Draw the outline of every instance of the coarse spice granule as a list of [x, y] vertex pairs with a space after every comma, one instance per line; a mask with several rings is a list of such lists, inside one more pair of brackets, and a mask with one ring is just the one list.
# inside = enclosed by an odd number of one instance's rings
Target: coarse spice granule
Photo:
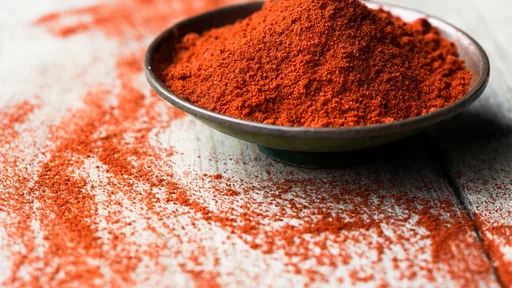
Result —
[[208, 31], [202, 35], [188, 34], [176, 48], [169, 48], [159, 53], [173, 55], [172, 63], [161, 63], [162, 79], [169, 89], [192, 103], [209, 110], [230, 116], [263, 123], [290, 126], [329, 127], [360, 126], [397, 121], [432, 112], [459, 100], [468, 90], [472, 75], [464, 66], [464, 62], [458, 59], [456, 46], [442, 37], [437, 29], [424, 18], [409, 24], [383, 10], [374, 10], [357, 0], [281, 0], [266, 2], [262, 10], [235, 24]]
[[[0, 255], [8, 264], [8, 276], [0, 279], [5, 286], [171, 286], [176, 287], [257, 286], [357, 285], [405, 286], [446, 283], [467, 287], [494, 282], [491, 267], [472, 228], [472, 223], [439, 178], [420, 141], [412, 139], [385, 153], [371, 165], [336, 171], [304, 171], [272, 162], [248, 146], [241, 147], [236, 141], [211, 132], [152, 94], [143, 80], [141, 60], [148, 41], [171, 22], [227, 2], [182, 2], [177, 7], [163, 1], [115, 1], [43, 17], [35, 24], [47, 28], [53, 35], [64, 38], [59, 45], [84, 37], [89, 42], [103, 32], [106, 49], [84, 51], [96, 53], [98, 63], [113, 58], [113, 79], [92, 86], [78, 99], [80, 103], [49, 124], [39, 118], [51, 114], [46, 108], [54, 103], [46, 98], [52, 91], [41, 89], [41, 94], [26, 101], [3, 107], [0, 111], [0, 238]], [[114, 10], [122, 15], [109, 21], [101, 20]], [[147, 19], [149, 11], [157, 11], [161, 21]], [[91, 62], [75, 71], [87, 71], [98, 64]], [[407, 154], [402, 160], [389, 155]], [[73, 73], [75, 66], [68, 66], [66, 72]], [[35, 73], [35, 77], [49, 77], [45, 74]], [[83, 85], [78, 78], [73, 85]]]

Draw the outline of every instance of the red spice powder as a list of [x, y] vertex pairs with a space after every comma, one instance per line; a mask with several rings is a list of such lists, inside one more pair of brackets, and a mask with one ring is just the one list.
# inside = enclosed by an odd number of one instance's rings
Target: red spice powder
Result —
[[512, 260], [506, 258], [505, 254], [502, 249], [505, 247], [512, 247], [512, 226], [490, 226], [485, 218], [475, 213], [474, 217], [475, 221], [481, 232], [480, 233], [487, 251], [490, 255], [491, 259], [495, 262], [494, 264], [500, 277], [501, 282], [507, 287], [512, 286]]
[[[22, 154], [24, 146], [18, 145], [17, 140], [21, 130], [20, 126], [24, 124], [29, 120], [29, 116], [35, 111], [38, 106], [28, 101], [23, 101], [12, 106], [4, 107], [0, 112], [0, 192], [0, 214], [8, 213], [12, 214], [16, 211], [23, 211], [27, 202], [24, 194], [19, 191], [10, 189], [11, 185], [21, 183], [29, 183], [31, 180], [29, 176], [30, 174], [25, 167], [21, 167], [20, 162], [24, 161], [18, 155]], [[13, 252], [12, 261], [12, 268], [17, 269], [22, 265], [26, 258], [26, 254], [32, 253], [36, 247], [33, 241], [33, 236], [29, 221], [22, 215], [15, 213], [16, 217], [12, 217], [9, 222], [1, 224], [3, 228], [9, 236], [23, 243], [26, 250], [25, 254]], [[13, 279], [13, 275], [10, 276], [9, 283]], [[29, 154], [24, 157], [30, 158]]]
[[[28, 218], [36, 202], [38, 207], [36, 216], [44, 233], [43, 239], [47, 242], [45, 257], [40, 258], [29, 251], [21, 257], [11, 273], [10, 285], [22, 285], [19, 270], [22, 265], [35, 265], [40, 261], [44, 265], [33, 270], [30, 276], [30, 283], [59, 286], [71, 282], [89, 286], [104, 285], [103, 274], [100, 270], [100, 262], [108, 263], [109, 268], [117, 277], [116, 283], [125, 285], [134, 284], [130, 275], [139, 265], [143, 251], [134, 254], [130, 251], [124, 251], [126, 235], [122, 233], [122, 226], [110, 225], [107, 231], [115, 241], [102, 244], [97, 219], [99, 213], [95, 197], [91, 192], [100, 187], [91, 186], [89, 178], [76, 173], [78, 167], [83, 167], [88, 160], [96, 159], [103, 165], [110, 178], [104, 179], [104, 189], [109, 190], [112, 196], [119, 192], [135, 201], [144, 201], [147, 209], [151, 210], [151, 199], [143, 200], [146, 195], [139, 195], [128, 188], [132, 181], [142, 181], [151, 185], [166, 183], [158, 180], [151, 182], [151, 174], [143, 164], [150, 162], [155, 152], [148, 145], [148, 136], [155, 124], [166, 125], [165, 121], [159, 116], [155, 108], [160, 102], [155, 96], [148, 98], [132, 85], [133, 77], [140, 74], [142, 70], [138, 60], [142, 58], [142, 52], [118, 59], [118, 67], [119, 93], [107, 90], [92, 91], [84, 97], [85, 108], [74, 112], [57, 126], [52, 127], [48, 139], [51, 144], [42, 151], [47, 159], [42, 163], [35, 181], [24, 185], [25, 181], [21, 181], [14, 186], [20, 195], [16, 206], [19, 210], [9, 212], [19, 214], [19, 220], [14, 227], [30, 230], [27, 225], [35, 219]], [[182, 111], [171, 109], [166, 113], [173, 120], [183, 116]], [[111, 106], [107, 104], [111, 96], [117, 100], [117, 106]], [[131, 134], [132, 145], [125, 145], [127, 132]], [[108, 215], [112, 222], [123, 215]], [[159, 153], [158, 157], [165, 157], [169, 153]], [[14, 121], [19, 118], [14, 115], [9, 118]], [[105, 245], [109, 246], [110, 251], [104, 252]], [[95, 259], [98, 263], [93, 265], [90, 259]]]
[[432, 112], [461, 98], [468, 90], [472, 76], [458, 57], [456, 46], [441, 37], [437, 28], [433, 27], [424, 18], [408, 25], [384, 10], [371, 10], [358, 0], [331, 1], [299, 0], [266, 1], [263, 10], [236, 24], [209, 31], [200, 36], [196, 34], [188, 34], [176, 49], [161, 53], [177, 53], [168, 67], [163, 63], [163, 81], [174, 92], [191, 102], [209, 110], [234, 117], [263, 123], [290, 126], [330, 127], [359, 126], [397, 121]]
[[[132, 1], [113, 1], [109, 3], [99, 4], [85, 8], [62, 12], [50, 13], [38, 19], [35, 23], [39, 25], [43, 25], [53, 34], [60, 37], [68, 37], [93, 30], [100, 30], [108, 36], [119, 40], [127, 38], [140, 41], [166, 28], [176, 21], [180, 18], [199, 13], [219, 6], [228, 4], [231, 1], [223, 0], [208, 0], [202, 1], [201, 5], [194, 4], [193, 1], [185, 1], [177, 3], [173, 2], [158, 0], [134, 0]], [[70, 22], [70, 18], [75, 20]]]
[[[258, 190], [268, 191], [267, 201], [277, 202], [283, 205], [271, 215], [260, 212], [256, 205], [250, 205], [247, 200], [239, 212], [216, 214], [209, 210], [206, 205], [188, 199], [182, 203], [201, 213], [205, 219], [214, 221], [246, 240], [248, 245], [265, 253], [272, 253], [282, 249], [290, 259], [297, 258], [304, 260], [313, 259], [320, 265], [335, 267], [341, 262], [348, 264], [352, 260], [349, 252], [333, 255], [328, 249], [330, 240], [340, 246], [341, 251], [346, 242], [360, 241], [361, 232], [369, 231], [383, 241], [372, 248], [378, 250], [377, 259], [381, 261], [383, 256], [394, 244], [429, 239], [432, 260], [435, 265], [445, 265], [452, 277], [459, 280], [462, 286], [473, 286], [476, 279], [483, 279], [490, 273], [490, 265], [481, 253], [482, 245], [473, 234], [472, 223], [461, 211], [452, 210], [453, 199], [437, 199], [436, 204], [408, 193], [390, 196], [369, 188], [356, 189], [349, 187], [357, 184], [306, 178], [301, 180], [285, 180], [281, 182], [270, 181], [268, 185], [252, 186], [248, 184], [238, 183], [239, 190], [246, 190], [244, 197], [251, 197], [246, 194]], [[412, 220], [409, 213], [419, 215], [415, 223], [428, 231], [428, 236], [415, 235], [415, 240], [403, 234], [397, 234], [390, 238], [386, 231], [385, 226], [406, 227]], [[403, 278], [412, 280], [418, 275], [413, 266], [423, 264], [410, 259], [395, 259], [396, 263], [406, 264], [406, 269], [400, 271]], [[214, 186], [217, 193], [222, 196], [232, 190], [230, 182], [216, 175], [209, 177], [218, 181]], [[358, 282], [367, 282], [375, 279], [372, 271], [351, 270], [352, 280]], [[283, 225], [276, 229], [270, 229], [264, 223], [276, 223], [283, 219], [300, 219], [302, 225]], [[378, 215], [381, 211], [386, 211], [390, 202], [407, 212], [402, 216]], [[321, 280], [326, 276], [315, 271], [305, 271], [297, 264], [289, 262], [297, 273], [306, 273], [314, 280]], [[435, 282], [435, 269], [430, 266], [422, 267], [428, 278]], [[385, 183], [379, 183], [378, 187], [384, 191], [397, 189], [392, 184], [387, 188]], [[309, 190], [316, 194], [312, 197], [308, 197], [302, 193]], [[308, 248], [312, 246], [322, 249], [316, 253]], [[333, 209], [326, 208], [325, 204], [332, 204]], [[350, 209], [338, 209], [350, 204]], [[467, 278], [469, 271], [475, 278]]]
[[[321, 285], [331, 281], [346, 284], [374, 284], [391, 285], [399, 280], [406, 284], [431, 282], [439, 283], [447, 277], [463, 287], [493, 282], [490, 263], [485, 258], [468, 219], [439, 181], [432, 179], [436, 174], [431, 168], [416, 175], [409, 165], [432, 165], [423, 155], [406, 165], [391, 157], [377, 160], [372, 166], [345, 171], [304, 171], [271, 162], [257, 154], [248, 154], [245, 159], [234, 160], [207, 150], [203, 153], [184, 150], [188, 159], [196, 159], [197, 154], [217, 167], [217, 173], [207, 174], [192, 161], [184, 174], [173, 162], [181, 151], [154, 144], [160, 136], [187, 137], [167, 131], [180, 120], [185, 129], [191, 129], [183, 113], [164, 103], [137, 82], [141, 75], [143, 50], [147, 43], [137, 41], [132, 45], [121, 45], [115, 67], [116, 77], [111, 86], [92, 87], [83, 98], [83, 107], [71, 111], [50, 128], [41, 147], [37, 146], [38, 157], [31, 157], [22, 134], [37, 138], [29, 115], [38, 111], [38, 106], [25, 102], [0, 110], [0, 147], [10, 148], [0, 151], [0, 175], [1, 183], [0, 208], [2, 223], [9, 240], [3, 244], [13, 248], [10, 274], [3, 286], [129, 286], [133, 285], [162, 286], [185, 275], [198, 287], [268, 285], [265, 277], [274, 275], [275, 282], [287, 278], [283, 285]], [[144, 22], [137, 18], [137, 11], [165, 7], [170, 16], [178, 12], [159, 2], [144, 3], [119, 1], [79, 10], [95, 19], [105, 11], [131, 11], [112, 23], [86, 23], [81, 32], [98, 29], [123, 42], [129, 37], [130, 23], [139, 23], [145, 32]], [[64, 24], [67, 15], [76, 16], [77, 11], [44, 18], [51, 32], [59, 31], [60, 24], [51, 21], [60, 18]], [[189, 7], [180, 11], [179, 17], [199, 12]], [[394, 283], [389, 280], [389, 268], [400, 274]], [[411, 182], [403, 182], [402, 173], [411, 178]], [[283, 274], [278, 277], [271, 273], [277, 269]], [[413, 142], [410, 147], [421, 147], [421, 143]], [[398, 173], [386, 173], [391, 168]], [[230, 266], [229, 261], [240, 261]], [[59, 36], [79, 35], [66, 33]]]
[[0, 133], [2, 133], [0, 139], [0, 146], [5, 147], [10, 144], [10, 142], [18, 136], [18, 132], [16, 129], [16, 125], [24, 123], [37, 106], [30, 102], [26, 100], [12, 106], [3, 108], [0, 112]]

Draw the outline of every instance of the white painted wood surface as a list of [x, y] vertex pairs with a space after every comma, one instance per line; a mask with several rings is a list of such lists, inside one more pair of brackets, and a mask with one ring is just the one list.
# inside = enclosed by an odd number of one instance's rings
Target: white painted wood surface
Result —
[[[176, 153], [170, 158], [161, 157], [154, 163], [145, 163], [162, 176], [170, 177], [187, 191], [188, 197], [219, 215], [237, 217], [246, 209], [255, 213], [253, 232], [244, 232], [245, 223], [232, 224], [231, 231], [188, 207], [164, 200], [165, 189], [149, 191], [145, 182], [112, 185], [106, 163], [94, 158], [75, 169], [89, 182], [83, 192], [93, 195], [99, 213], [94, 218], [102, 228], [99, 236], [104, 245], [101, 256], [87, 260], [101, 267], [98, 285], [137, 285], [204, 286], [197, 274], [215, 273], [217, 282], [223, 286], [298, 286], [309, 284], [316, 286], [375, 286], [383, 283], [392, 286], [475, 286], [494, 287], [512, 285], [502, 273], [497, 279], [492, 269], [484, 269], [488, 254], [500, 273], [510, 272], [512, 253], [502, 232], [493, 234], [493, 227], [510, 227], [512, 199], [510, 136], [512, 101], [511, 47], [512, 26], [506, 11], [512, 11], [511, 2], [505, 0], [481, 1], [403, 1], [393, 2], [429, 12], [459, 26], [479, 40], [489, 53], [493, 66], [493, 76], [488, 92], [471, 111], [433, 131], [431, 138], [420, 136], [384, 149], [376, 161], [337, 171], [311, 171], [288, 167], [275, 163], [259, 153], [255, 147], [222, 135], [188, 118], [175, 121], [169, 127], [153, 125], [149, 142], [162, 154], [172, 145]], [[114, 90], [119, 89], [120, 76], [114, 74], [117, 56], [142, 50], [150, 37], [139, 42], [121, 43], [94, 30], [66, 39], [56, 38], [40, 27], [34, 27], [31, 22], [43, 13], [68, 10], [71, 4], [60, 1], [42, 1], [30, 6], [30, 1], [0, 2], [0, 34], [0, 106], [4, 110], [24, 100], [39, 99], [41, 107], [35, 110], [26, 122], [16, 126], [19, 136], [6, 142], [0, 141], [0, 160], [20, 155], [19, 167], [0, 167], [12, 175], [31, 176], [48, 160], [40, 152], [48, 150], [48, 132], [51, 127], [69, 125], [61, 122], [78, 113], [88, 113], [82, 99], [91, 88], [100, 85]], [[9, 179], [1, 179], [0, 216], [0, 283], [14, 279], [17, 285], [28, 284], [32, 276], [40, 284], [60, 285], [59, 278], [49, 280], [45, 271], [39, 270], [45, 254], [50, 260], [48, 270], [69, 264], [69, 258], [51, 255], [47, 250], [49, 241], [42, 236], [59, 234], [45, 229], [37, 205], [41, 190], [26, 199], [33, 205], [21, 209], [32, 223], [25, 237], [34, 239], [35, 250], [27, 250], [20, 238], [11, 231], [19, 215], [7, 202], [13, 193], [20, 193]], [[298, 232], [325, 212], [349, 221], [359, 219], [379, 225], [361, 225], [358, 229], [316, 234], [301, 232], [295, 237], [311, 243], [304, 259], [294, 259], [302, 272], [294, 271], [286, 254], [288, 247], [278, 247], [271, 253], [252, 247], [248, 236], [267, 241], [268, 232], [280, 231], [280, 225], [289, 224]], [[134, 282], [127, 282], [117, 276], [113, 260], [115, 253], [112, 237], [119, 236], [118, 225], [134, 222], [124, 230], [129, 236], [122, 253], [142, 255], [143, 260], [130, 275]], [[457, 177], [465, 207], [460, 203], [441, 170], [432, 141], [439, 141], [447, 152], [450, 172]], [[212, 182], [201, 177], [203, 173], [225, 175], [236, 190], [244, 190], [230, 200], [220, 198]], [[156, 196], [156, 213], [150, 217], [144, 206], [128, 200], [138, 194], [151, 193]], [[501, 254], [482, 247], [465, 209], [480, 219], [477, 226], [484, 242], [490, 241], [499, 246]], [[148, 95], [149, 89], [140, 72], [133, 80], [135, 88]], [[59, 274], [69, 285], [81, 283], [65, 268]], [[432, 238], [445, 237], [447, 245], [434, 246]], [[307, 214], [300, 215], [292, 208], [307, 202], [303, 209]], [[335, 258], [335, 266], [324, 265], [319, 259]], [[437, 221], [433, 229], [422, 222], [423, 218]], [[121, 203], [108, 202], [117, 190]], [[304, 271], [314, 271], [319, 277], [309, 280]], [[285, 179], [292, 190], [281, 195]], [[327, 249], [317, 246], [328, 235]], [[20, 254], [24, 256], [20, 266], [13, 267]], [[127, 134], [137, 133], [137, 127], [128, 127]], [[123, 109], [112, 104], [114, 113]], [[110, 128], [104, 122], [99, 131]], [[315, 179], [314, 183], [302, 183], [306, 179]], [[107, 213], [119, 213], [113, 220]], [[160, 247], [152, 255], [150, 247]], [[69, 126], [81, 124], [70, 120]], [[198, 261], [197, 251], [204, 251]], [[75, 8], [87, 5], [77, 2]], [[155, 226], [156, 234], [147, 228]], [[69, 243], [73, 248], [80, 243]]]

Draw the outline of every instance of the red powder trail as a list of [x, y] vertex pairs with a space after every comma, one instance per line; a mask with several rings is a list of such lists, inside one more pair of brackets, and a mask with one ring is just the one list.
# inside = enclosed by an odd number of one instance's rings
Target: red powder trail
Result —
[[[155, 175], [144, 166], [152, 158], [161, 157], [149, 146], [148, 135], [158, 121], [155, 106], [161, 101], [153, 94], [147, 96], [132, 85], [134, 77], [142, 72], [143, 49], [139, 52], [120, 57], [116, 68], [120, 82], [120, 92], [114, 96], [118, 103], [116, 107], [109, 107], [106, 102], [113, 90], [104, 91], [93, 88], [84, 98], [85, 108], [74, 112], [59, 124], [52, 128], [51, 143], [59, 144], [47, 150], [49, 160], [41, 165], [42, 168], [37, 181], [30, 189], [40, 203], [43, 212], [41, 223], [43, 231], [47, 231], [45, 238], [50, 244], [43, 264], [56, 266], [54, 275], [66, 267], [77, 267], [73, 270], [65, 271], [66, 277], [58, 283], [62, 284], [69, 279], [83, 284], [91, 285], [101, 277], [99, 266], [89, 264], [89, 258], [109, 261], [101, 250], [102, 244], [98, 237], [97, 213], [93, 197], [86, 189], [87, 180], [72, 173], [84, 165], [84, 159], [96, 159], [106, 166], [107, 172], [115, 177], [119, 189], [125, 189], [131, 186], [133, 181], [147, 183], [151, 187], [166, 187], [174, 191], [175, 184]], [[45, 26], [52, 34], [64, 38], [96, 30], [102, 31], [107, 36], [123, 42], [127, 39], [138, 42], [144, 40], [170, 25], [179, 18], [221, 5], [223, 1], [207, 1], [197, 10], [189, 0], [177, 6], [168, 1], [116, 1], [81, 9], [49, 14], [40, 18], [34, 24]], [[127, 284], [130, 280], [129, 274], [137, 268], [139, 259], [135, 258], [123, 267], [111, 262], [112, 270]], [[185, 113], [171, 108], [165, 108], [172, 120], [183, 117]], [[110, 245], [123, 249], [123, 235], [113, 232], [117, 240]], [[126, 143], [123, 138], [126, 133], [133, 133], [131, 143]], [[83, 255], [74, 254], [73, 250], [82, 251]], [[151, 195], [146, 206], [151, 207]], [[105, 135], [97, 139], [99, 133]], [[58, 237], [62, 232], [65, 237]], [[67, 19], [74, 19], [70, 23]]]
[[[100, 30], [108, 36], [120, 40], [127, 38], [137, 41], [147, 40], [153, 35], [169, 27], [177, 20], [186, 17], [224, 5], [232, 1], [223, 0], [185, 1], [147, 0], [135, 0], [131, 1], [116, 1], [99, 4], [90, 7], [61, 12], [47, 14], [36, 21], [36, 25], [41, 25], [47, 28], [52, 34], [64, 38], [91, 31]], [[63, 21], [70, 18], [76, 19], [76, 21], [70, 24]]]
[[[37, 215], [47, 246], [42, 257], [31, 255], [31, 251], [26, 252], [23, 258], [24, 265], [34, 265], [41, 261], [44, 268], [35, 268], [31, 273], [31, 284], [46, 278], [46, 284], [61, 285], [73, 282], [88, 286], [95, 286], [102, 282], [104, 276], [100, 270], [101, 263], [107, 263], [111, 270], [122, 283], [113, 282], [109, 284], [118, 285], [133, 284], [130, 275], [139, 265], [140, 257], [110, 258], [102, 247], [107, 244], [118, 250], [121, 255], [123, 250], [129, 250], [132, 245], [124, 241], [125, 236], [117, 231], [109, 231], [116, 240], [111, 243], [103, 243], [99, 236], [98, 223], [98, 213], [94, 196], [88, 188], [88, 180], [76, 173], [83, 169], [86, 159], [96, 159], [106, 166], [107, 172], [113, 176], [118, 184], [111, 182], [112, 188], [125, 190], [125, 196], [131, 193], [132, 181], [147, 183], [151, 186], [165, 186], [169, 184], [155, 179], [150, 170], [142, 165], [149, 159], [160, 156], [151, 147], [148, 141], [149, 133], [157, 125], [167, 125], [159, 119], [155, 107], [161, 102], [154, 95], [146, 96], [131, 84], [134, 78], [142, 72], [138, 60], [142, 59], [142, 53], [132, 53], [125, 57], [120, 57], [117, 67], [120, 90], [116, 95], [108, 90], [91, 91], [84, 98], [85, 107], [75, 111], [51, 128], [48, 140], [51, 145], [42, 149], [48, 160], [40, 164], [40, 169], [35, 182], [27, 185], [27, 181], [16, 182], [16, 194], [19, 198], [2, 199], [6, 211], [23, 205], [25, 215], [34, 215], [31, 203], [38, 202]], [[16, 225], [16, 232], [29, 231], [29, 217], [24, 215]], [[28, 109], [18, 109], [16, 114], [8, 114], [11, 124], [21, 121]], [[16, 274], [20, 266], [15, 263], [9, 283], [19, 285], [24, 282]], [[124, 136], [127, 132], [134, 135], [132, 144], [124, 143]], [[182, 117], [184, 113], [168, 113], [172, 120]], [[114, 97], [118, 105], [112, 106], [107, 104], [109, 97]], [[34, 246], [19, 238], [27, 246]], [[13, 134], [8, 128], [3, 133]], [[12, 233], [10, 237], [21, 237]]]
[[[20, 130], [16, 128], [27, 122], [32, 114], [39, 106], [26, 100], [11, 106], [5, 107], [0, 110], [0, 211], [2, 214], [11, 215], [12, 222], [4, 226], [6, 233], [14, 239], [18, 239], [23, 245], [26, 251], [23, 253], [18, 251], [13, 252], [12, 261], [12, 271], [11, 275], [7, 281], [12, 282], [17, 276], [20, 269], [26, 263], [26, 255], [32, 253], [35, 247], [34, 239], [35, 237], [31, 231], [31, 219], [27, 217], [32, 209], [32, 201], [23, 195], [23, 190], [19, 191], [17, 185], [19, 183], [26, 183], [30, 181], [31, 174], [22, 164], [24, 160], [19, 155], [23, 155], [20, 147], [14, 143], [19, 140]], [[6, 243], [0, 243], [4, 247], [8, 245], [10, 241]]]
[[500, 250], [505, 246], [512, 247], [512, 226], [489, 226], [485, 218], [477, 214], [474, 218], [478, 226], [481, 230], [481, 234], [485, 246], [491, 258], [495, 263], [496, 268], [501, 280], [505, 286], [512, 286], [512, 268], [511, 261], [506, 259], [505, 254]]
[[[387, 196], [379, 194], [377, 190], [340, 189], [333, 191], [323, 191], [323, 187], [337, 187], [336, 183], [327, 183], [313, 179], [306, 179], [298, 181], [273, 182], [266, 186], [252, 186], [246, 187], [242, 184], [240, 190], [276, 190], [280, 192], [271, 196], [267, 201], [286, 200], [278, 212], [271, 215], [260, 213], [252, 207], [243, 207], [243, 212], [235, 213], [214, 213], [196, 201], [181, 197], [181, 203], [190, 207], [203, 215], [203, 218], [214, 222], [244, 239], [248, 245], [267, 254], [283, 248], [289, 258], [314, 259], [317, 263], [330, 265], [335, 267], [340, 261], [349, 264], [351, 255], [332, 255], [326, 248], [329, 240], [342, 245], [348, 241], [359, 241], [362, 233], [370, 231], [384, 240], [378, 255], [379, 260], [383, 252], [396, 243], [412, 242], [410, 238], [399, 235], [395, 238], [389, 238], [381, 227], [391, 225], [402, 227], [411, 219], [407, 214], [401, 218], [394, 215], [389, 217], [384, 215], [373, 219], [364, 220], [363, 207], [371, 207], [375, 214], [386, 210]], [[462, 285], [471, 286], [475, 279], [486, 279], [491, 270], [491, 266], [481, 254], [482, 246], [473, 235], [471, 219], [452, 208], [451, 200], [437, 200], [437, 204], [406, 195], [390, 197], [396, 205], [408, 213], [420, 215], [417, 224], [429, 232], [426, 238], [431, 242], [432, 263], [447, 268], [453, 279], [458, 279]], [[287, 197], [293, 190], [303, 189], [305, 182], [319, 199], [304, 202], [299, 198], [294, 200]], [[269, 229], [264, 223], [275, 222], [282, 218], [300, 219], [304, 222], [299, 227], [292, 225], [285, 225], [278, 229]], [[224, 190], [231, 191], [222, 178], [216, 175], [205, 176], [218, 182], [216, 186], [218, 195], [225, 195]], [[337, 212], [322, 205], [328, 203], [336, 207], [343, 206], [345, 200], [349, 198], [354, 208]], [[313, 244], [317, 247], [324, 247], [316, 256], [308, 248]], [[433, 280], [435, 270], [429, 267], [426, 271]], [[404, 273], [405, 278], [414, 279], [416, 275]], [[368, 276], [364, 282], [374, 280], [373, 276]], [[321, 206], [317, 209], [311, 209], [317, 202]], [[415, 265], [413, 260], [407, 265]], [[289, 263], [299, 271], [299, 267]], [[316, 237], [313, 242], [310, 237]], [[308, 235], [308, 239], [301, 237]], [[264, 238], [266, 242], [259, 242]], [[357, 271], [353, 271], [355, 276]]]
[[16, 129], [16, 125], [22, 124], [28, 120], [28, 118], [34, 111], [38, 106], [34, 104], [27, 100], [24, 100], [12, 106], [2, 108], [0, 111], [0, 147], [10, 144], [18, 136], [18, 132]]

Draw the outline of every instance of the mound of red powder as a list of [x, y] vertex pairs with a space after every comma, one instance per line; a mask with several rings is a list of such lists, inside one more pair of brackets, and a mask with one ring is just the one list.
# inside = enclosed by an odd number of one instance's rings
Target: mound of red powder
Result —
[[468, 90], [472, 76], [458, 57], [457, 49], [454, 44], [441, 37], [439, 31], [424, 19], [411, 23], [406, 23], [383, 10], [373, 10], [357, 0], [279, 0], [265, 3], [264, 8], [246, 19], [235, 24], [206, 32], [202, 35], [189, 34], [178, 45], [174, 59], [163, 71], [163, 81], [171, 90], [187, 100], [206, 109], [234, 117], [263, 123], [290, 126], [329, 127], [360, 126], [401, 120], [428, 113], [443, 107], [461, 98]]

